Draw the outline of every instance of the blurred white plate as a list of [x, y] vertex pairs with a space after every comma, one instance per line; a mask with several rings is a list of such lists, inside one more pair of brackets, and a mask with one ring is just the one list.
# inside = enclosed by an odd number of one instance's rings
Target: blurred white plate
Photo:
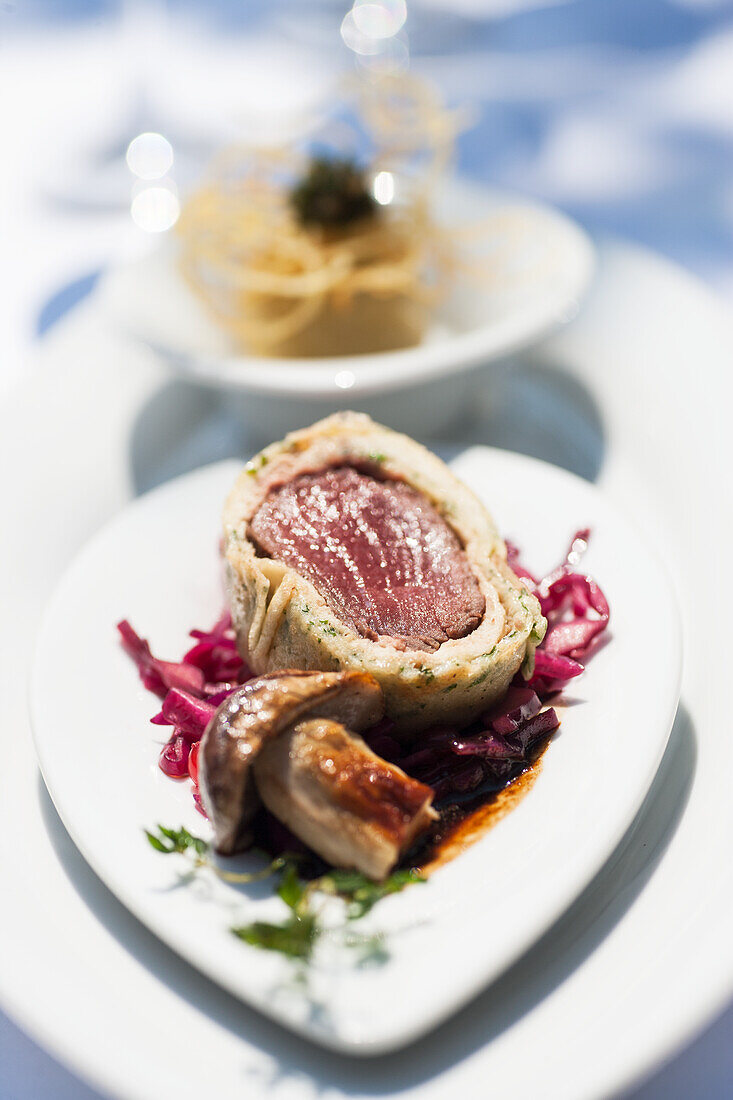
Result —
[[[652, 780], [667, 741], [678, 699], [681, 645], [677, 608], [664, 570], [620, 514], [590, 484], [547, 464], [501, 451], [475, 447], [458, 461], [459, 473], [489, 504], [502, 530], [522, 545], [526, 560], [542, 571], [556, 563], [576, 527], [590, 524], [594, 533], [585, 565], [600, 581], [611, 604], [613, 637], [573, 689], [573, 705], [563, 709], [561, 730], [546, 754], [538, 781], [518, 807], [466, 853], [434, 874], [427, 884], [381, 902], [365, 925], [386, 932], [391, 956], [382, 967], [360, 968], [346, 949], [313, 962], [307, 986], [295, 984], [290, 961], [243, 945], [227, 930], [234, 922], [271, 918], [282, 906], [267, 883], [245, 893], [213, 879], [204, 890], [176, 887], [181, 864], [154, 853], [144, 841], [142, 829], [160, 822], [207, 835], [207, 824], [194, 810], [188, 785], [167, 780], [156, 767], [162, 730], [148, 723], [157, 702], [140, 687], [135, 669], [117, 644], [115, 621], [126, 616], [163, 657], [184, 651], [188, 629], [214, 621], [221, 605], [217, 544], [220, 507], [240, 463], [221, 463], [175, 480], [132, 504], [89, 543], [67, 573], [52, 602], [41, 632], [32, 679], [32, 720], [43, 773], [57, 809], [82, 853], [117, 896], [164, 941], [223, 986], [269, 1015], [324, 1045], [356, 1053], [376, 1053], [401, 1047], [450, 1014], [511, 963], [558, 917], [606, 860], [632, 820]], [[652, 631], [640, 677], [639, 621]], [[527, 500], [552, 500], [552, 509], [527, 509]]]
[[224, 330], [214, 322], [178, 272], [173, 241], [144, 258], [106, 274], [99, 289], [103, 311], [117, 327], [146, 343], [177, 372], [210, 384], [247, 392], [339, 400], [404, 388], [490, 361], [530, 344], [575, 314], [594, 270], [595, 251], [586, 233], [566, 216], [548, 206], [493, 191], [455, 179], [447, 184], [437, 203], [437, 211], [446, 225], [460, 225], [489, 218], [495, 223], [490, 252], [491, 282], [463, 283], [441, 307], [422, 343], [414, 348], [377, 354], [305, 359], [266, 358], [238, 353]]

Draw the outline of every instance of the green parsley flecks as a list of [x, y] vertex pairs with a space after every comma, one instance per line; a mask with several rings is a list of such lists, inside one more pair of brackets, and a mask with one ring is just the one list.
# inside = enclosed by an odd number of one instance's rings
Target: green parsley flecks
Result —
[[268, 457], [262, 452], [253, 457], [246, 465], [245, 468], [246, 473], [251, 476], [255, 476], [268, 462]]

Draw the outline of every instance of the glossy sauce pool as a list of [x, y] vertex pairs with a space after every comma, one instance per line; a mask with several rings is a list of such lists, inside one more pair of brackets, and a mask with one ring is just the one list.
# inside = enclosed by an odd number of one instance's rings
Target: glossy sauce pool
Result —
[[491, 788], [473, 793], [463, 801], [452, 803], [440, 810], [440, 818], [418, 850], [409, 853], [401, 865], [413, 867], [426, 876], [458, 856], [483, 836], [518, 804], [532, 788], [541, 771], [544, 754], [553, 737], [549, 737], [540, 744], [530, 764], [506, 785], [497, 789]]
[[[531, 761], [521, 767], [516, 776], [503, 786], [485, 786], [461, 799], [438, 808], [440, 817], [426, 835], [400, 860], [398, 867], [415, 870], [426, 876], [458, 856], [483, 836], [518, 804], [532, 788], [541, 771], [544, 753], [556, 734], [556, 729], [536, 746]], [[254, 846], [274, 857], [286, 851], [302, 853], [306, 858], [299, 871], [307, 880], [328, 873], [329, 865], [312, 852], [263, 807], [252, 821]]]

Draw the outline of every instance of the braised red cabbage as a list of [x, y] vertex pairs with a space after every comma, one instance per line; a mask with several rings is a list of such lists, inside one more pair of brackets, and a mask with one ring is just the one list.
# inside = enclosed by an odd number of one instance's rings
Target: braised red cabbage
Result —
[[[173, 731], [160, 754], [159, 765], [166, 775], [182, 779], [189, 775], [189, 759], [192, 747], [198, 743], [217, 707], [229, 694], [253, 675], [237, 651], [235, 636], [228, 612], [223, 614], [209, 631], [192, 630], [189, 635], [197, 641], [180, 662], [163, 661], [153, 657], [148, 643], [138, 635], [126, 620], [117, 624], [123, 647], [136, 663], [144, 686], [163, 700], [161, 709], [151, 720], [152, 724], [172, 726]], [[193, 776], [195, 804], [201, 809], [196, 782]]]
[[[441, 726], [422, 734], [418, 743], [406, 745], [391, 735], [392, 723], [386, 718], [364, 736], [374, 751], [432, 788], [438, 804], [459, 800], [481, 789], [498, 790], [507, 785], [531, 763], [542, 744], [560, 723], [555, 710], [542, 704], [584, 671], [584, 664], [601, 644], [609, 621], [609, 604], [594, 579], [575, 570], [589, 542], [590, 532], [584, 529], [575, 534], [563, 562], [547, 576], [539, 579], [524, 566], [514, 545], [507, 543], [509, 565], [539, 600], [549, 628], [535, 655], [534, 671], [528, 683], [519, 674], [502, 701], [466, 728]], [[147, 642], [125, 621], [118, 624], [123, 647], [136, 663], [144, 686], [163, 700], [160, 710], [151, 720], [154, 724], [172, 726], [172, 734], [160, 754], [159, 766], [167, 775], [177, 778], [191, 777], [196, 805], [203, 812], [197, 785], [197, 746], [218, 704], [253, 675], [238, 653], [229, 613], [224, 613], [209, 631], [193, 630], [189, 633], [195, 642], [179, 663], [155, 659]], [[292, 836], [274, 820], [266, 826], [276, 849], [283, 835], [292, 847]]]
[[537, 597], [548, 623], [546, 635], [536, 654], [534, 673], [529, 683], [543, 699], [563, 688], [567, 681], [579, 675], [584, 669], [583, 662], [590, 658], [598, 647], [609, 622], [610, 612], [607, 599], [594, 578], [575, 571], [589, 543], [590, 530], [582, 529], [575, 533], [562, 563], [548, 575], [538, 580], [519, 560], [519, 550], [512, 544], [507, 542], [508, 562], [514, 571]]

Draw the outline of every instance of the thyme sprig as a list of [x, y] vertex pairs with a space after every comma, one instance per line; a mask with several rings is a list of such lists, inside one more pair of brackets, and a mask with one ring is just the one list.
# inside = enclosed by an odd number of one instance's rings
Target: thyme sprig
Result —
[[[274, 858], [261, 870], [243, 873], [224, 871], [209, 857], [210, 845], [184, 828], [174, 830], [158, 824], [157, 834], [144, 830], [151, 847], [160, 854], [179, 854], [192, 857], [194, 869], [209, 867], [219, 878], [232, 883], [252, 883], [280, 873], [276, 892], [289, 910], [288, 916], [279, 923], [260, 921], [231, 927], [232, 933], [244, 942], [261, 949], [275, 951], [294, 959], [308, 962], [319, 939], [325, 931], [315, 899], [318, 894], [340, 897], [345, 902], [347, 921], [357, 920], [367, 914], [380, 899], [426, 879], [413, 869], [399, 869], [382, 882], [374, 882], [359, 871], [335, 869], [309, 881], [298, 874], [301, 857], [293, 853], [285, 853]], [[364, 946], [364, 938], [351, 936], [344, 939], [347, 946]], [[379, 941], [379, 950], [372, 952], [375, 957], [386, 958], [380, 937], [371, 937], [369, 944]]]
[[193, 835], [183, 827], [177, 830], [170, 829], [158, 824], [158, 837], [148, 830], [143, 830], [151, 846], [157, 851], [164, 854], [185, 854], [190, 852], [194, 854], [194, 868], [208, 867], [222, 880], [235, 884], [246, 884], [263, 880], [293, 864], [300, 858], [296, 853], [286, 853], [274, 858], [262, 869], [252, 872], [231, 872], [222, 868], [207, 856], [211, 846], [204, 839]]
[[391, 894], [399, 892], [407, 886], [415, 883], [427, 881], [415, 869], [398, 869], [382, 882], [372, 881], [358, 871], [334, 869], [317, 880], [319, 890], [324, 893], [335, 894], [343, 898], [347, 904], [347, 916], [349, 920], [356, 920], [367, 914], [379, 900]]

